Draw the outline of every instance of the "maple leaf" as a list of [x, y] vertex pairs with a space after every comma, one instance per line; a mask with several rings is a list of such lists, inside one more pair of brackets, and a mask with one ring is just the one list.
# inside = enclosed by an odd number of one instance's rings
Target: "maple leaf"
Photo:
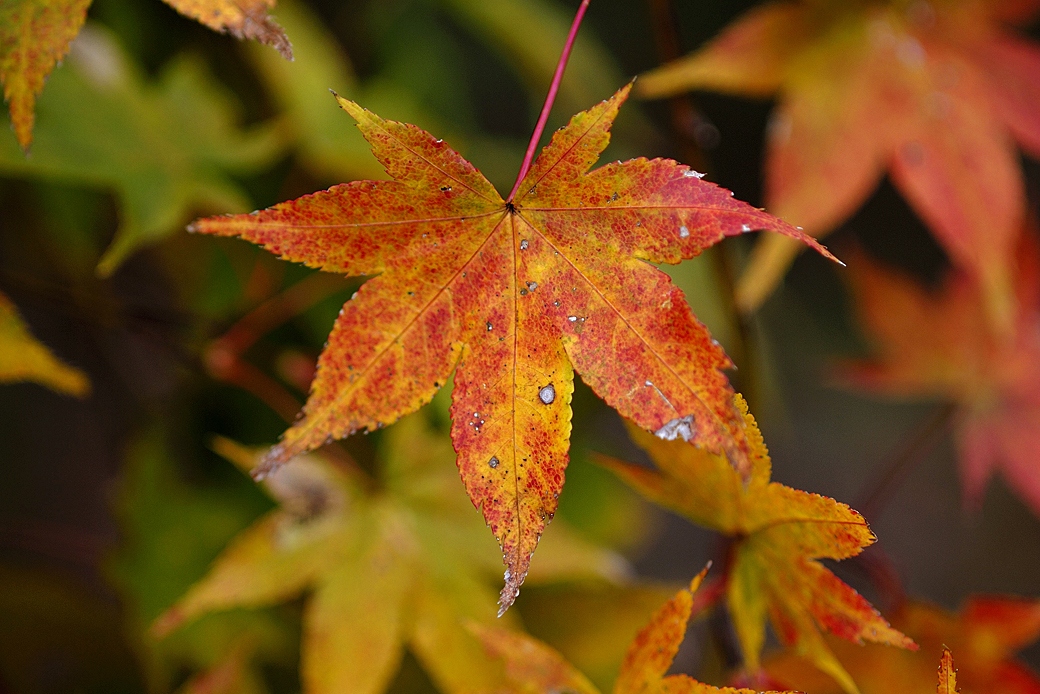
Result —
[[56, 391], [84, 398], [90, 391], [90, 381], [85, 373], [60, 361], [51, 351], [32, 336], [13, 303], [4, 294], [0, 292], [0, 383], [31, 381], [44, 385]]
[[[868, 197], [885, 170], [957, 265], [980, 277], [998, 325], [1011, 309], [1006, 275], [1024, 213], [1024, 187], [1013, 139], [1032, 155], [1040, 156], [1040, 47], [1015, 35], [1001, 25], [1003, 3], [962, 0], [948, 3], [907, 3], [777, 2], [754, 9], [701, 50], [646, 75], [639, 84], [642, 95], [660, 96], [698, 87], [763, 97], [779, 92], [779, 101], [769, 130], [765, 168], [766, 208], [817, 235], [825, 234], [850, 215]], [[772, 290], [798, 249], [777, 239], [763, 239], [742, 280], [740, 302], [752, 309]]]
[[966, 502], [978, 505], [987, 482], [996, 469], [1002, 472], [1013, 490], [1040, 516], [1040, 472], [1035, 455], [1040, 446], [1040, 345], [1035, 338], [1040, 328], [1040, 263], [1033, 230], [1023, 235], [1013, 279], [1018, 307], [1009, 334], [989, 326], [982, 291], [969, 275], [954, 271], [940, 291], [933, 294], [909, 277], [862, 257], [851, 277], [861, 322], [878, 343], [874, 357], [845, 365], [841, 372], [844, 382], [878, 393], [901, 397], [944, 397], [956, 403], [955, 432], [959, 451], [961, 482]]
[[[218, 558], [209, 573], [155, 624], [159, 634], [210, 611], [279, 603], [311, 589], [303, 617], [302, 674], [307, 692], [373, 694], [386, 687], [407, 644], [444, 692], [471, 691], [498, 683], [500, 665], [487, 659], [458, 619], [492, 620], [495, 592], [486, 584], [498, 563], [491, 539], [457, 485], [449, 440], [433, 436], [416, 414], [388, 431], [380, 488], [366, 493], [360, 480], [316, 456], [307, 456], [267, 479], [266, 488], [281, 505], [241, 533]], [[532, 578], [620, 578], [624, 564], [616, 555], [579, 542], [561, 526], [547, 538], [547, 551], [532, 572]], [[257, 460], [226, 443], [220, 446], [248, 470]]]
[[250, 209], [248, 197], [228, 174], [253, 172], [272, 161], [283, 148], [279, 134], [268, 125], [241, 131], [235, 124], [233, 104], [198, 59], [182, 56], [165, 65], [157, 84], [150, 84], [105, 31], [88, 24], [77, 40], [65, 69], [56, 72], [38, 106], [39, 116], [33, 156], [27, 159], [11, 137], [0, 138], [0, 171], [8, 175], [57, 179], [113, 189], [119, 205], [120, 227], [97, 267], [100, 274], [110, 274], [127, 255], [141, 245], [169, 234], [201, 207], [223, 212]]
[[636, 159], [588, 171], [609, 140], [609, 128], [630, 89], [626, 86], [609, 99], [576, 116], [556, 134], [507, 200], [469, 163], [442, 141], [411, 125], [385, 120], [341, 97], [338, 102], [354, 119], [393, 181], [361, 181], [342, 185], [248, 215], [202, 219], [191, 226], [192, 231], [246, 238], [289, 260], [345, 275], [375, 274], [344, 307], [330, 335], [302, 415], [258, 467], [258, 475], [331, 439], [389, 424], [428, 401], [454, 372], [452, 436], [463, 482], [502, 546], [507, 568], [501, 603], [504, 610], [516, 596], [541, 532], [555, 511], [566, 468], [574, 369], [608, 403], [649, 430], [667, 429], [711, 450], [726, 452], [738, 467], [746, 467], [747, 443], [723, 369], [732, 363], [690, 311], [680, 290], [647, 261], [678, 263], [727, 236], [764, 228], [815, 243], [789, 225], [742, 202], [675, 161]]
[[35, 115], [34, 106], [36, 97], [42, 91], [45, 79], [57, 63], [63, 59], [73, 38], [77, 35], [84, 22], [91, 0], [6, 0], [0, 6], [0, 76], [4, 89], [4, 97], [9, 106], [10, 118], [19, 144], [24, 150], [30, 146]]
[[840, 560], [856, 555], [876, 539], [863, 518], [854, 510], [829, 498], [797, 490], [770, 481], [771, 461], [756, 424], [741, 398], [752, 455], [751, 479], [745, 484], [723, 457], [697, 447], [678, 445], [630, 426], [632, 440], [648, 452], [657, 470], [601, 456], [596, 459], [649, 499], [682, 514], [695, 522], [734, 538], [727, 578], [726, 599], [749, 671], [757, 672], [765, 635], [767, 614], [780, 639], [837, 679], [848, 692], [856, 692], [855, 684], [825, 644], [820, 630], [827, 631], [857, 643], [867, 640], [913, 649], [913, 641], [891, 627], [865, 599], [818, 562], [819, 557]]
[[[935, 661], [947, 648], [957, 654], [958, 669], [948, 682], [961, 686], [966, 694], [1034, 694], [1040, 691], [1040, 677], [1013, 657], [1015, 652], [1037, 639], [1040, 634], [1040, 601], [1007, 596], [973, 596], [965, 600], [957, 613], [916, 601], [906, 602], [892, 617], [892, 623], [920, 643], [920, 651], [912, 652], [871, 645], [859, 647], [834, 639], [829, 641], [842, 663], [852, 675], [864, 694], [914, 694], [931, 691], [935, 684]], [[790, 653], [766, 659], [765, 666], [771, 679], [813, 694], [837, 694], [841, 691], [836, 682], [808, 665], [803, 659]], [[946, 665], [945, 654], [942, 660], [952, 675], [952, 662]]]
[[[0, 80], [4, 87], [4, 96], [9, 105], [11, 121], [19, 146], [27, 153], [33, 137], [34, 105], [48, 75], [65, 56], [84, 23], [91, 0], [5, 0], [0, 6]], [[291, 45], [281, 28], [267, 15], [267, 10], [275, 5], [273, 0], [164, 0], [174, 9], [219, 32], [228, 32], [240, 39], [254, 39], [273, 46], [287, 59], [292, 60]]]
[[[680, 591], [654, 614], [647, 625], [640, 630], [626, 652], [613, 688], [613, 694], [756, 694], [748, 689], [719, 688], [699, 682], [684, 674], [665, 676], [675, 657], [686, 632], [687, 625], [694, 608], [694, 596], [707, 570], [692, 579], [689, 588]], [[478, 635], [489, 653], [505, 661], [509, 677], [524, 687], [525, 692], [549, 694], [566, 690], [578, 694], [599, 694], [598, 689], [557, 651], [529, 636], [502, 628], [489, 627], [473, 623], [470, 630]]]

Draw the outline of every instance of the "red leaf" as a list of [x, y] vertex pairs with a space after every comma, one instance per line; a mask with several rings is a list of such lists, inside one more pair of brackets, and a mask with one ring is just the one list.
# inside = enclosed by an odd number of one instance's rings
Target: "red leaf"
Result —
[[[941, 667], [956, 676], [948, 679], [949, 692], [954, 692], [957, 685], [974, 694], [1037, 694], [1040, 690], [1040, 678], [1012, 656], [1035, 640], [1040, 633], [1040, 602], [1011, 596], [972, 596], [964, 602], [959, 612], [955, 613], [927, 604], [910, 601], [892, 616], [892, 623], [920, 643], [920, 650], [913, 652], [869, 644], [861, 647], [832, 639], [829, 643], [864, 694], [916, 694], [931, 691], [936, 681], [936, 660], [942, 653], [956, 652], [958, 669], [952, 671], [952, 661], [944, 654]], [[810, 694], [838, 694], [841, 690], [836, 682], [816, 671], [803, 658], [785, 654], [765, 662], [768, 673], [777, 681]], [[946, 694], [943, 684], [941, 668], [939, 693]]]
[[989, 323], [982, 290], [970, 276], [956, 272], [939, 293], [930, 293], [913, 280], [860, 257], [852, 273], [862, 321], [879, 343], [874, 358], [849, 364], [842, 373], [848, 383], [900, 397], [943, 397], [958, 403], [957, 434], [965, 498], [977, 504], [991, 474], [999, 469], [1036, 514], [1040, 514], [1040, 473], [1035, 454], [1040, 448], [1040, 346], [1035, 337], [1040, 328], [1040, 264], [1031, 230], [1020, 245], [1017, 269], [1012, 278], [1017, 306], [1008, 334], [995, 329]]
[[736, 466], [746, 470], [748, 448], [741, 417], [732, 404], [732, 390], [720, 370], [731, 362], [690, 311], [681, 292], [649, 262], [678, 263], [725, 237], [756, 229], [770, 229], [815, 244], [796, 229], [742, 202], [673, 161], [637, 159], [588, 171], [608, 142], [610, 125], [630, 88], [625, 87], [609, 100], [575, 116], [541, 153], [508, 204], [476, 169], [441, 141], [413, 126], [384, 120], [343, 98], [338, 102], [353, 116], [393, 181], [362, 181], [342, 185], [252, 214], [199, 220], [194, 231], [246, 238], [289, 260], [347, 275], [375, 274], [344, 307], [330, 335], [303, 416], [268, 454], [259, 475], [330, 439], [384, 426], [425, 404], [455, 371], [452, 436], [466, 488], [502, 546], [507, 570], [501, 605], [513, 603], [540, 535], [555, 511], [567, 461], [574, 369], [608, 403], [649, 430], [670, 426], [704, 448], [725, 452]]

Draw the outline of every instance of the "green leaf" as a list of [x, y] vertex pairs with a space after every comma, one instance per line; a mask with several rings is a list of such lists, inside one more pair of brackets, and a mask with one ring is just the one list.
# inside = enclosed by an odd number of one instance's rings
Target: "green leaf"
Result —
[[101, 30], [88, 25], [74, 44], [66, 68], [55, 72], [38, 103], [34, 148], [28, 160], [12, 135], [0, 135], [0, 173], [25, 177], [46, 177], [112, 189], [120, 207], [120, 228], [97, 268], [100, 274], [109, 275], [131, 251], [180, 229], [197, 211], [235, 212], [251, 208], [251, 201], [228, 174], [249, 175], [269, 165], [282, 149], [281, 136], [268, 125], [242, 131], [235, 123], [233, 103], [214, 82], [198, 59], [183, 56], [167, 65], [157, 84], [147, 83], [136, 67], [128, 62], [117, 45]]

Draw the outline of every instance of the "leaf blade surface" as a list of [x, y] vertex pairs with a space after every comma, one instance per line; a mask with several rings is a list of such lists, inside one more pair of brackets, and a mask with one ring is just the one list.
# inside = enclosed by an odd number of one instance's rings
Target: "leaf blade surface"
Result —
[[651, 262], [680, 262], [727, 236], [764, 228], [794, 237], [827, 252], [795, 228], [743, 203], [674, 161], [638, 159], [590, 170], [609, 140], [609, 129], [630, 88], [626, 87], [607, 100], [577, 115], [552, 137], [519, 186], [516, 199], [507, 203], [475, 168], [442, 141], [411, 125], [385, 120], [343, 98], [338, 102], [354, 119], [392, 180], [348, 183], [252, 214], [199, 220], [192, 230], [250, 240], [285, 258], [344, 275], [375, 274], [345, 306], [332, 331], [301, 419], [285, 433], [257, 471], [260, 475], [330, 439], [385, 426], [429, 401], [455, 370], [452, 435], [465, 487], [501, 544], [507, 571], [500, 602], [504, 610], [515, 599], [542, 531], [555, 512], [567, 462], [574, 371], [578, 371], [602, 398], [649, 430], [672, 426], [688, 440], [726, 454], [742, 470], [748, 458], [743, 422], [732, 403], [730, 386], [721, 371], [732, 363], [690, 311], [681, 292]]

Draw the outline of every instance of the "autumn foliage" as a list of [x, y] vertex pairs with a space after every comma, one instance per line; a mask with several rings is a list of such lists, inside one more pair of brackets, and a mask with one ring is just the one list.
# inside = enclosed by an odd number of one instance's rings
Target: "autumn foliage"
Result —
[[[1040, 531], [1040, 237], [1035, 197], [1040, 138], [1040, 45], [1028, 35], [1040, 13], [1036, 0], [782, 0], [722, 13], [732, 20], [680, 52], [686, 10], [665, 0], [648, 2], [651, 51], [633, 82], [583, 22], [631, 33], [634, 24], [586, 0], [370, 2], [175, 0], [131, 12], [122, 1], [11, 0], [0, 5], [0, 72], [13, 133], [0, 141], [0, 210], [17, 230], [0, 239], [0, 393], [15, 470], [0, 547], [0, 635], [0, 693], [68, 690], [200, 694], [598, 694], [785, 694], [1040, 693], [1031, 645], [1040, 637], [1040, 590], [1028, 568]], [[762, 194], [733, 171], [725, 114], [747, 108], [763, 114]], [[1018, 555], [1017, 571], [979, 560], [957, 563], [942, 537], [972, 533], [983, 522], [988, 545]], [[75, 488], [45, 521], [21, 521], [33, 504], [34, 473]], [[96, 493], [107, 535], [77, 529], [68, 500]], [[922, 528], [946, 507], [970, 520], [924, 537]], [[894, 233], [872, 223], [872, 209], [888, 205]], [[824, 450], [843, 427], [858, 441]], [[950, 468], [931, 465], [948, 437]], [[33, 554], [80, 566], [63, 574]], [[59, 461], [96, 484], [51, 471]], [[958, 585], [956, 612], [940, 587]]]

